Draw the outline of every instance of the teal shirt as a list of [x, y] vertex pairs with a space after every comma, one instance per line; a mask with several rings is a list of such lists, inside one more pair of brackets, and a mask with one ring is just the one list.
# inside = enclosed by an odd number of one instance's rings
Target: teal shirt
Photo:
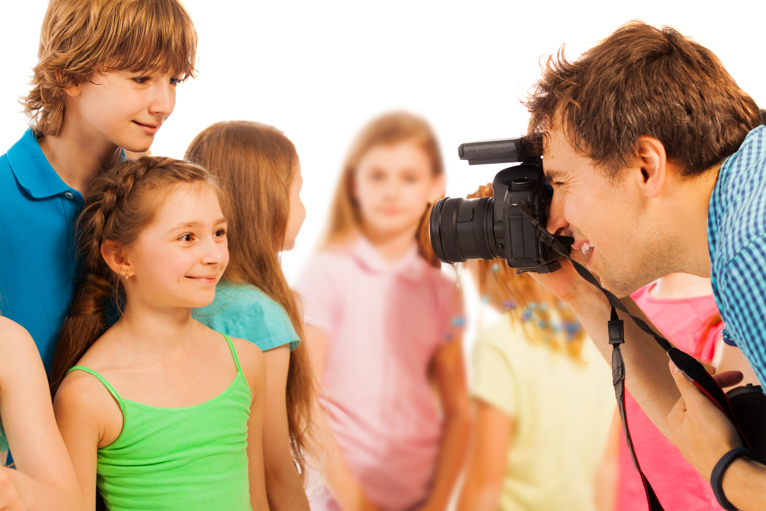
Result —
[[291, 352], [299, 345], [300, 340], [284, 308], [257, 287], [247, 284], [222, 281], [217, 285], [215, 300], [209, 306], [193, 310], [193, 317], [210, 328], [233, 337], [247, 340], [255, 344], [264, 352], [289, 343]]
[[5, 435], [2, 425], [2, 423], [0, 420], [0, 467], [4, 466], [6, 461], [7, 453], [9, 447]]

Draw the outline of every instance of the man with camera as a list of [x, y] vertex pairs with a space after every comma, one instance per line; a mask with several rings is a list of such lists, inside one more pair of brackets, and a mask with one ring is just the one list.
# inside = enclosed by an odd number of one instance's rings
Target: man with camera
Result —
[[[711, 278], [717, 303], [726, 326], [724, 354], [715, 378], [722, 387], [731, 387], [741, 381], [766, 384], [766, 130], [755, 102], [737, 86], [714, 53], [669, 28], [660, 30], [635, 21], [624, 26], [575, 61], [567, 62], [561, 52], [549, 61], [527, 102], [531, 115], [529, 138], [543, 154], [544, 173], [554, 189], [547, 225], [549, 232], [574, 237], [572, 251], [601, 280], [601, 286], [623, 297], [658, 278], [675, 271]], [[628, 319], [622, 349], [626, 370], [626, 386], [645, 412], [705, 478], [710, 479], [720, 503], [727, 509], [766, 510], [766, 466], [748, 457], [732, 424], [712, 402], [669, 363], [665, 351]], [[606, 327], [612, 308], [599, 290], [580, 277], [569, 261], [563, 261], [561, 271], [535, 275], [573, 310], [607, 360], [612, 356]], [[641, 314], [629, 298], [624, 300], [633, 315]]]

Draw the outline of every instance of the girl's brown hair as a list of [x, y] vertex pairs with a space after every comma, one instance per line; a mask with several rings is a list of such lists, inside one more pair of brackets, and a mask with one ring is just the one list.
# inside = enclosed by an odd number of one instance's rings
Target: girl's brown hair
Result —
[[[422, 149], [432, 163], [433, 176], [440, 176], [444, 174], [443, 162], [437, 139], [430, 125], [423, 119], [406, 112], [393, 112], [376, 118], [364, 127], [353, 143], [343, 166], [340, 179], [331, 208], [328, 228], [325, 237], [324, 245], [329, 245], [341, 242], [361, 224], [359, 207], [352, 194], [354, 174], [361, 160], [370, 149], [382, 145], [394, 145], [405, 142], [413, 143]], [[432, 204], [428, 204], [416, 235], [420, 255], [433, 266], [439, 268], [441, 263], [431, 249], [428, 227]]]
[[77, 222], [77, 237], [80, 253], [81, 277], [72, 300], [69, 313], [59, 333], [49, 377], [53, 396], [69, 370], [108, 328], [110, 316], [121, 312], [124, 294], [120, 277], [106, 263], [101, 254], [101, 246], [108, 241], [116, 242], [121, 249], [128, 249], [136, 240], [145, 227], [154, 220], [164, 201], [177, 185], [198, 185], [212, 187], [220, 195], [220, 191], [214, 178], [203, 168], [170, 158], [158, 157], [143, 157], [137, 160], [122, 162], [97, 177], [92, 185], [91, 194]]
[[[185, 158], [204, 166], [218, 178], [229, 202], [224, 210], [229, 230], [229, 263], [223, 279], [256, 286], [284, 308], [300, 338], [304, 340], [302, 320], [296, 300], [282, 272], [278, 253], [282, 251], [289, 214], [289, 192], [298, 158], [294, 145], [282, 132], [270, 126], [248, 121], [232, 121], [213, 124], [197, 135], [187, 150]], [[291, 352], [287, 379], [286, 402], [290, 439], [294, 457], [300, 468], [301, 477], [305, 476], [305, 459], [310, 431], [313, 394], [313, 379], [304, 342]]]
[[153, 70], [177, 73], [183, 78], [194, 76], [197, 44], [197, 34], [189, 15], [179, 0], [51, 0], [42, 24], [37, 64], [34, 69], [31, 92], [22, 101], [33, 128], [38, 136], [59, 134], [67, 116], [65, 91], [68, 87], [84, 82], [95, 72], [121, 71], [142, 72]]
[[[479, 292], [482, 297], [488, 296], [490, 286], [487, 279], [493, 279], [492, 291], [509, 312], [510, 321], [521, 323], [526, 339], [534, 343], [542, 343], [554, 349], [560, 349], [576, 360], [581, 360], [580, 354], [583, 345], [587, 338], [586, 333], [571, 310], [552, 293], [544, 288], [533, 278], [526, 273], [518, 274], [501, 259], [479, 261]], [[469, 198], [492, 197], [493, 193], [491, 183], [480, 187], [478, 191], [468, 196]]]

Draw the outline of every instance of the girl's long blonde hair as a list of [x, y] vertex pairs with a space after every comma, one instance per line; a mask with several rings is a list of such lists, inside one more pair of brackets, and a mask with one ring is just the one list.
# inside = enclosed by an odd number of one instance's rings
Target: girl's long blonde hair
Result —
[[[423, 150], [431, 162], [434, 177], [444, 175], [444, 169], [440, 149], [435, 135], [429, 124], [423, 119], [407, 112], [393, 112], [381, 116], [373, 120], [364, 127], [353, 143], [341, 171], [341, 177], [331, 207], [327, 231], [325, 232], [324, 246], [343, 242], [354, 230], [359, 228], [361, 223], [359, 206], [352, 195], [354, 174], [361, 160], [370, 149], [382, 145], [394, 145], [405, 142], [411, 142]], [[416, 236], [420, 255], [433, 266], [438, 268], [442, 265], [431, 249], [428, 227], [432, 204], [429, 204], [423, 214]]]
[[[482, 297], [487, 296], [489, 289], [488, 280], [493, 278], [497, 297], [507, 309], [511, 322], [520, 323], [528, 341], [538, 344], [544, 344], [552, 349], [561, 350], [576, 360], [581, 360], [580, 353], [583, 345], [587, 338], [586, 333], [571, 310], [552, 293], [539, 284], [535, 279], [525, 273], [517, 274], [515, 270], [509, 267], [503, 259], [479, 260], [479, 281], [477, 286]], [[493, 197], [492, 184], [481, 186], [475, 193], [468, 195], [469, 198]]]
[[[248, 121], [230, 121], [213, 124], [198, 134], [187, 150], [185, 158], [206, 168], [218, 179], [227, 199], [224, 209], [229, 231], [229, 263], [223, 278], [227, 281], [245, 283], [258, 287], [285, 309], [300, 339], [304, 339], [302, 320], [293, 292], [289, 287], [282, 271], [278, 254], [282, 251], [289, 214], [289, 191], [298, 157], [293, 143], [280, 131], [270, 126]], [[313, 380], [305, 344], [301, 342], [291, 353], [287, 378], [286, 401], [290, 439], [294, 457], [300, 468], [301, 478], [305, 473], [305, 456], [308, 450], [313, 396]]]

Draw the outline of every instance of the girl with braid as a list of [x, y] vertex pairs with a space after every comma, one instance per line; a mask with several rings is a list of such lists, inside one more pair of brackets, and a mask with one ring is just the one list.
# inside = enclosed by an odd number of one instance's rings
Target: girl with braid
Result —
[[221, 192], [214, 178], [203, 168], [168, 158], [143, 157], [138, 160], [123, 162], [97, 178], [78, 222], [82, 278], [58, 338], [50, 378], [55, 395], [54, 412], [70, 455], [89, 511], [95, 509], [97, 489], [110, 511], [143, 509], [232, 510], [268, 509], [265, 492], [261, 439], [265, 397], [264, 357], [255, 344], [212, 331], [192, 318], [191, 309], [212, 303], [216, 286], [228, 263], [227, 226], [220, 204]]
[[[614, 401], [609, 368], [591, 342], [571, 311], [526, 273], [518, 275], [502, 259], [470, 261], [468, 267], [484, 302], [504, 314], [501, 319], [481, 332], [474, 344], [472, 356], [473, 378], [471, 389], [475, 425], [468, 467], [457, 511], [559, 510], [588, 511], [606, 509], [599, 504], [605, 499], [603, 488], [614, 489], [604, 460], [613, 461], [616, 452], [606, 450]], [[491, 185], [485, 185], [468, 198], [493, 196]]]

